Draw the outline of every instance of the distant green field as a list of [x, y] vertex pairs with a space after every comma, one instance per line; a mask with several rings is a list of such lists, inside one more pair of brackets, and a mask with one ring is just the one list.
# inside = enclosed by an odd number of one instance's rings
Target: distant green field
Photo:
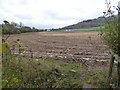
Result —
[[86, 28], [74, 29], [67, 29], [63, 31], [69, 30], [78, 31], [93, 31], [100, 30], [105, 27], [89, 27], [91, 28]]
[[2, 26], [0, 24], [0, 36], [2, 33]]

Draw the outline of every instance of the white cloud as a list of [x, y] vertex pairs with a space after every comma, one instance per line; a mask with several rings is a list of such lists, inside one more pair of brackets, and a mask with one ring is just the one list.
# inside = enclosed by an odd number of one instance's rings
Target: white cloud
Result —
[[[0, 0], [0, 15], [1, 15], [0, 19], [2, 24], [2, 20], [7, 20], [11, 22], [13, 21], [19, 23], [20, 22], [24, 23], [24, 25], [34, 26], [38, 28], [55, 28], [62, 27], [68, 25], [74, 24], [83, 20], [88, 19], [95, 18], [101, 16], [105, 10], [106, 6], [105, 4], [105, 0], [69, 0]], [[112, 4], [116, 6], [119, 0], [111, 0]]]

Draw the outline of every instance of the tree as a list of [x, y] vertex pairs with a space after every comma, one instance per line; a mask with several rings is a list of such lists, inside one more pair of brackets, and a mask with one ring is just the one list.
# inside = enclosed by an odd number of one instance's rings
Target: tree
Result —
[[119, 40], [118, 45], [118, 57], [119, 55], [118, 60], [118, 86], [120, 86], [120, 2], [119, 0], [118, 7], [118, 36]]
[[20, 22], [20, 27], [23, 27], [24, 26], [22, 22]]
[[14, 26], [14, 28], [18, 27], [18, 24], [14, 22], [10, 22], [12, 23], [10, 24]]
[[105, 12], [104, 13], [106, 18], [106, 22], [104, 30], [102, 33], [103, 33], [102, 36], [103, 37], [107, 44], [110, 48], [112, 52], [111, 55], [112, 53], [111, 58], [111, 62], [109, 72], [109, 78], [108, 76], [109, 80], [110, 81], [112, 70], [113, 65], [114, 63], [114, 59], [115, 59], [114, 55], [115, 53], [118, 57], [117, 58], [118, 63], [117, 66], [117, 73], [118, 79], [117, 83], [119, 87], [120, 85], [120, 6], [119, 6], [116, 8], [115, 8], [118, 12], [118, 16], [114, 15], [114, 12], [111, 8], [111, 4], [109, 0], [109, 2], [106, 0], [107, 7], [107, 11]]

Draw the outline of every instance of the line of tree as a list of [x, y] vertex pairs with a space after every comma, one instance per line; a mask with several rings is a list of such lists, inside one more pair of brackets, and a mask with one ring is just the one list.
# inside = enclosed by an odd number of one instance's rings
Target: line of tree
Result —
[[[20, 22], [20, 24], [13, 22], [10, 23], [8, 21], [4, 20], [5, 23], [7, 23], [7, 24], [2, 24], [1, 26], [2, 26], [2, 34], [20, 34], [20, 33], [26, 33], [26, 32], [40, 32], [40, 31], [45, 31], [41, 29], [37, 29], [37, 28], [33, 27], [32, 28], [28, 26], [24, 26], [23, 23]], [[8, 27], [10, 27], [8, 28]], [[11, 28], [9, 29], [9, 28]]]

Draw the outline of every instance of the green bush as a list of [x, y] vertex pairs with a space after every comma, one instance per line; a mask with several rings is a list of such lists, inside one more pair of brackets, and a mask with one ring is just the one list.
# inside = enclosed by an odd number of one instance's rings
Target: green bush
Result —
[[102, 32], [104, 34], [102, 35], [105, 41], [113, 52], [117, 54], [119, 54], [120, 50], [119, 52], [120, 48], [120, 37], [119, 32], [120, 32], [118, 28], [119, 24], [118, 26], [118, 22], [117, 17], [112, 17], [106, 21], [105, 27]]
[[21, 31], [20, 30], [16, 30], [15, 29], [14, 34], [21, 34]]

